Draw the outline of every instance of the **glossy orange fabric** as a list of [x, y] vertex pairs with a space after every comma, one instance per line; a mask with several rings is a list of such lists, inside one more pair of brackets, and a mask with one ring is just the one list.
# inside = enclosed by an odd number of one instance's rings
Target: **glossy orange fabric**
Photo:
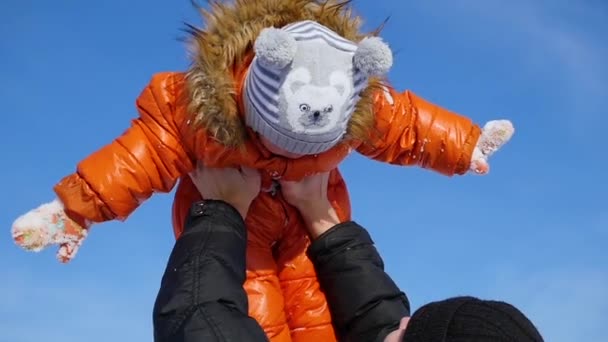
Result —
[[[339, 164], [353, 149], [373, 159], [394, 164], [417, 165], [448, 175], [461, 174], [467, 171], [472, 151], [481, 131], [470, 120], [435, 106], [408, 92], [400, 94], [392, 90], [378, 91], [374, 103], [376, 119], [373, 138], [367, 142], [346, 141], [325, 153], [294, 160], [272, 155], [264, 149], [252, 131], [243, 151], [227, 149], [200, 130], [192, 133], [185, 104], [181, 99], [184, 89], [184, 75], [180, 73], [158, 73], [137, 99], [138, 117], [123, 135], [80, 162], [75, 173], [66, 177], [55, 186], [55, 191], [63, 202], [69, 215], [80, 222], [84, 220], [99, 222], [125, 218], [155, 192], [170, 192], [179, 181], [173, 208], [173, 227], [176, 237], [180, 235], [185, 214], [191, 203], [201, 197], [187, 176], [198, 160], [211, 167], [249, 166], [263, 171], [263, 191], [253, 203], [246, 221], [249, 231], [246, 290], [249, 298], [251, 316], [259, 322], [273, 342], [304, 341], [335, 341], [330, 315], [324, 295], [320, 290], [312, 264], [305, 254], [309, 241], [297, 211], [286, 203], [278, 193], [269, 192], [273, 179], [297, 180], [316, 172], [331, 171], [329, 197], [342, 219], [350, 218], [350, 203], [346, 186], [337, 169]], [[236, 75], [242, 80], [243, 69]]]

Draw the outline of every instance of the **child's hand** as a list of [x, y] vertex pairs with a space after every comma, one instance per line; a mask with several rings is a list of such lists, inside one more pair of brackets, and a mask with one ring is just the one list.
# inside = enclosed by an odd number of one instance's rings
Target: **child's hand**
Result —
[[60, 262], [66, 263], [73, 259], [83, 241], [87, 235], [87, 229], [82, 226], [71, 219], [65, 214], [63, 206], [58, 199], [52, 202], [42, 205], [20, 217], [14, 222], [12, 229], [12, 235], [17, 245], [29, 251], [38, 252], [51, 245], [59, 245], [59, 250], [57, 256]]
[[473, 153], [470, 165], [470, 170], [477, 174], [483, 175], [488, 173], [490, 168], [488, 162], [488, 158], [510, 140], [514, 132], [514, 128], [511, 122], [507, 120], [495, 120], [493, 121], [489, 121], [484, 127]]

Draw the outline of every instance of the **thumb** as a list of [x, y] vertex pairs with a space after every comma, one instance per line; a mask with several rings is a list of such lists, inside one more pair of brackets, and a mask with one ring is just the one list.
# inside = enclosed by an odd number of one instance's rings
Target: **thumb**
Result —
[[66, 243], [61, 244], [56, 256], [59, 261], [64, 264], [69, 262], [74, 258], [78, 251], [82, 243], [82, 239], [76, 242], [71, 241]]
[[70, 222], [66, 222], [65, 227], [66, 227], [65, 231], [56, 238], [60, 241], [60, 247], [57, 253], [57, 258], [60, 262], [65, 263], [69, 262], [74, 258], [87, 235], [88, 235], [88, 231], [79, 227], [70, 224]]

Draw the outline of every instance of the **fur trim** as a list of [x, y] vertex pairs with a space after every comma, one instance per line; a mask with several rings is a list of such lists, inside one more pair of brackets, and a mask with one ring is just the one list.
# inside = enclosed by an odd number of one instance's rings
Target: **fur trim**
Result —
[[[205, 128], [216, 140], [229, 147], [241, 146], [245, 140], [247, 132], [243, 121], [239, 114], [236, 92], [237, 83], [232, 73], [236, 68], [252, 51], [253, 45], [262, 30], [269, 27], [282, 27], [293, 22], [305, 20], [314, 20], [336, 32], [347, 39], [357, 43], [367, 36], [360, 33], [361, 19], [355, 16], [349, 6], [350, 1], [324, 0], [236, 0], [226, 3], [215, 0], [208, 0], [210, 10], [198, 7], [206, 26], [200, 29], [189, 25], [188, 30], [192, 37], [191, 41], [192, 65], [186, 76], [188, 101], [188, 108], [194, 128]], [[370, 79], [370, 85], [363, 95], [349, 124], [347, 138], [363, 140], [369, 138], [369, 130], [374, 122], [371, 104], [371, 91], [378, 83], [378, 79]], [[378, 34], [377, 30], [370, 35]]]

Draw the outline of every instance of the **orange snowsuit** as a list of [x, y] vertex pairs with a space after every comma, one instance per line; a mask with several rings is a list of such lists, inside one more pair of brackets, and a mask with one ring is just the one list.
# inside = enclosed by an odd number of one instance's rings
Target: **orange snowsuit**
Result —
[[[189, 134], [186, 106], [178, 102], [178, 95], [184, 89], [184, 75], [180, 73], [161, 73], [154, 76], [137, 100], [137, 107], [140, 115], [123, 135], [80, 162], [75, 173], [65, 178], [54, 188], [70, 216], [97, 222], [125, 218], [155, 192], [170, 192], [179, 180], [173, 211], [173, 227], [176, 237], [180, 235], [184, 218], [191, 203], [201, 197], [187, 176], [199, 160], [209, 167], [230, 167], [243, 165], [262, 170], [264, 190], [270, 188], [273, 179], [297, 180], [316, 172], [331, 171], [329, 196], [341, 219], [349, 219], [351, 214], [348, 192], [337, 166], [353, 150], [378, 161], [402, 165], [415, 165], [448, 175], [461, 174], [467, 171], [474, 147], [481, 130], [468, 119], [435, 106], [410, 92], [398, 93], [392, 89], [378, 90], [374, 96], [375, 129], [382, 138], [365, 142], [347, 141], [318, 156], [306, 156], [300, 159], [289, 159], [269, 154], [251, 131], [244, 151], [229, 149], [212, 139], [202, 129]], [[335, 341], [329, 310], [312, 265], [305, 253], [309, 240], [297, 211], [282, 199], [280, 193], [263, 191], [251, 206], [246, 222], [249, 232], [246, 290], [249, 296], [250, 314], [262, 325], [272, 342], [303, 341]], [[245, 67], [237, 77], [243, 78]]]

